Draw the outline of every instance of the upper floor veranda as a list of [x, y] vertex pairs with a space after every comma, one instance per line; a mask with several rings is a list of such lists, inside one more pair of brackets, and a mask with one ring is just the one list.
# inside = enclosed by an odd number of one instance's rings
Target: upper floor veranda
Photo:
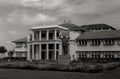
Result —
[[31, 33], [28, 38], [28, 42], [41, 41], [56, 41], [54, 40], [59, 41], [60, 41], [60, 37], [61, 37], [65, 36], [70, 38], [72, 40], [79, 36], [81, 31], [77, 32], [79, 31], [73, 31], [68, 28], [62, 26], [56, 25], [51, 25], [47, 26], [40, 26], [34, 27], [31, 29], [30, 30], [32, 31], [32, 35]]

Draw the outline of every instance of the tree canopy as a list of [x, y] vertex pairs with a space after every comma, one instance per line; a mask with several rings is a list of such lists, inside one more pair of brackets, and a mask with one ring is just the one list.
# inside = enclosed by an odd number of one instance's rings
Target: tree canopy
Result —
[[4, 53], [8, 51], [7, 50], [4, 46], [0, 46], [0, 53]]

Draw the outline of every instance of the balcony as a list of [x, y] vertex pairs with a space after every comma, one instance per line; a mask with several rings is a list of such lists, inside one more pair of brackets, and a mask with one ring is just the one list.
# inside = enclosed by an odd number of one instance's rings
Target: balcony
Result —
[[54, 30], [56, 29], [52, 30], [44, 30], [36, 31], [33, 33], [33, 37], [31, 36], [34, 41], [38, 41], [41, 40], [39, 41], [50, 40], [54, 40], [59, 39], [60, 30]]

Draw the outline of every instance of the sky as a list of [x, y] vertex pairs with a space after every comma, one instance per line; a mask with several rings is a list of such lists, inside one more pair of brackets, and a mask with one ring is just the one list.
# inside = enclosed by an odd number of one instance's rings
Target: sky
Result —
[[44, 23], [43, 22], [47, 25], [51, 25], [60, 24], [64, 22], [64, 20], [68, 21], [69, 19], [71, 22], [72, 23], [80, 26], [81, 25], [103, 23], [110, 25], [118, 29], [120, 29], [120, 0], [0, 0], [0, 46], [2, 45], [6, 46], [9, 50], [14, 48], [15, 45], [11, 42], [11, 41], [27, 36], [30, 32], [31, 34], [30, 28], [36, 26], [40, 26]]

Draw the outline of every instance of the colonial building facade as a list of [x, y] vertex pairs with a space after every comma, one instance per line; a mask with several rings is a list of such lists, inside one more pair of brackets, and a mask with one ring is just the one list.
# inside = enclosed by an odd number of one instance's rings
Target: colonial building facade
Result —
[[76, 50], [77, 58], [81, 59], [79, 58], [120, 58], [120, 30], [107, 30], [105, 31], [100, 31], [86, 32], [82, 34], [76, 39], [77, 41], [77, 52]]
[[78, 60], [82, 58], [120, 58], [120, 30], [117, 30], [111, 26], [104, 24], [95, 24], [79, 26], [69, 23], [65, 23], [63, 24], [58, 25], [40, 26], [34, 27], [30, 29], [32, 32], [33, 33], [29, 35], [27, 39], [27, 59], [30, 60], [57, 60], [61, 59], [68, 58], [71, 60]]
[[15, 43], [15, 45], [16, 45], [13, 53], [13, 57], [26, 57], [27, 59], [27, 37], [24, 38], [22, 38], [11, 42]]

